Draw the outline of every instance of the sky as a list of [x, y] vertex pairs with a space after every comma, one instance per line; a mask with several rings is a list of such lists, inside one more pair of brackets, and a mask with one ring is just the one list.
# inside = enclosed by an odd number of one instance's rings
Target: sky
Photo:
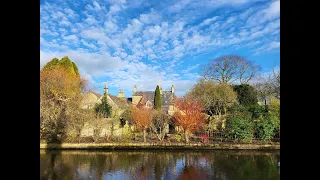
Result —
[[157, 84], [164, 90], [170, 90], [171, 85], [175, 85], [175, 94], [182, 97], [201, 77], [200, 68], [208, 63], [208, 61], [224, 55], [237, 54], [255, 62], [262, 67], [262, 73], [267, 73], [280, 66], [280, 1], [266, 0], [120, 0], [40, 0], [40, 68], [54, 57], [60, 58], [67, 56], [78, 65], [81, 76], [87, 79], [91, 88], [96, 92], [103, 93], [104, 85], [108, 83], [110, 94], [118, 95], [119, 88], [124, 91], [126, 97], [131, 97], [134, 85], [137, 85], [137, 91], [150, 91], [155, 90]]

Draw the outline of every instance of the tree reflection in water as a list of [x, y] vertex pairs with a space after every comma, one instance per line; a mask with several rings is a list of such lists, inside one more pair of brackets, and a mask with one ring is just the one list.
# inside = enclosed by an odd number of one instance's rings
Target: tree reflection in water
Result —
[[107, 152], [97, 151], [93, 152], [83, 151], [40, 151], [40, 179], [62, 180], [67, 179], [95, 179], [99, 180], [108, 179], [153, 179], [157, 180], [164, 179], [179, 179], [183, 180], [190, 179], [207, 179], [228, 180], [237, 179], [241, 180], [248, 179], [259, 179], [263, 180], [270, 179], [280, 179], [280, 170], [276, 163], [280, 160], [280, 155], [279, 151], [266, 152], [248, 151], [203, 151], [199, 152], [189, 151], [184, 152], [168, 151], [139, 151], [131, 152], [127, 151]]

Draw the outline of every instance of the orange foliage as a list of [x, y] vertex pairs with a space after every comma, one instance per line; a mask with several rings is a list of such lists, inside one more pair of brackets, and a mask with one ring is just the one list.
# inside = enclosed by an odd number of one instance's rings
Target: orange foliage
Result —
[[54, 68], [56, 69], [48, 70], [40, 70], [40, 97], [45, 98], [53, 98], [57, 100], [66, 100], [80, 94], [81, 87], [82, 81], [79, 75], [74, 74], [76, 73], [71, 73], [62, 68]]
[[181, 126], [184, 130], [189, 132], [192, 133], [198, 130], [204, 122], [203, 106], [194, 99], [190, 97], [185, 97], [181, 99], [176, 99], [175, 106], [179, 109], [174, 115], [174, 121], [177, 125]]
[[143, 108], [137, 109], [139, 108], [133, 108], [131, 113], [132, 115], [133, 120], [138, 128], [142, 130], [144, 130], [149, 127], [152, 122], [152, 111], [151, 109]]

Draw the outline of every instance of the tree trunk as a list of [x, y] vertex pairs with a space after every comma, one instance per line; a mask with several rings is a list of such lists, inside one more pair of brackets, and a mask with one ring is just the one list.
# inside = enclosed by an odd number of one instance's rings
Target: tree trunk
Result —
[[189, 143], [188, 131], [185, 131], [185, 139], [186, 143]]
[[143, 132], [144, 144], [146, 141], [146, 129], [144, 129]]

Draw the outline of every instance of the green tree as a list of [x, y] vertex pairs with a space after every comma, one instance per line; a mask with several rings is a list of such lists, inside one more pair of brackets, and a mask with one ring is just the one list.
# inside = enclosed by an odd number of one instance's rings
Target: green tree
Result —
[[236, 112], [231, 114], [227, 117], [225, 132], [226, 136], [226, 137], [234, 139], [237, 141], [246, 142], [250, 141], [253, 137], [253, 124], [251, 120], [251, 116], [252, 116], [250, 112]]
[[66, 56], [59, 60], [56, 58], [54, 58], [46, 64], [43, 68], [44, 72], [45, 71], [56, 69], [60, 67], [61, 68], [65, 70], [70, 73], [75, 74], [79, 76], [79, 73], [78, 68], [75, 63], [70, 60], [68, 56]]
[[157, 85], [155, 93], [154, 108], [157, 110], [161, 110], [162, 102], [161, 94], [160, 93], [160, 89], [158, 85]]
[[96, 104], [95, 109], [94, 107], [95, 111], [95, 112], [97, 116], [101, 116], [105, 118], [109, 116], [110, 116], [112, 109], [112, 108], [108, 103], [106, 99], [107, 98], [102, 98], [102, 102], [100, 104]]
[[248, 84], [243, 84], [239, 85], [234, 85], [233, 88], [237, 93], [238, 101], [241, 105], [248, 106], [256, 105], [258, 101], [256, 89], [255, 91], [254, 87], [253, 87]]
[[257, 133], [258, 137], [263, 139], [264, 141], [269, 140], [273, 137], [275, 133], [276, 123], [276, 117], [272, 116], [270, 113], [266, 113], [265, 116], [261, 116], [256, 120], [255, 121], [255, 132]]
[[46, 64], [43, 68], [43, 70], [51, 70], [55, 69], [59, 62], [60, 61], [56, 58], [54, 58]]

